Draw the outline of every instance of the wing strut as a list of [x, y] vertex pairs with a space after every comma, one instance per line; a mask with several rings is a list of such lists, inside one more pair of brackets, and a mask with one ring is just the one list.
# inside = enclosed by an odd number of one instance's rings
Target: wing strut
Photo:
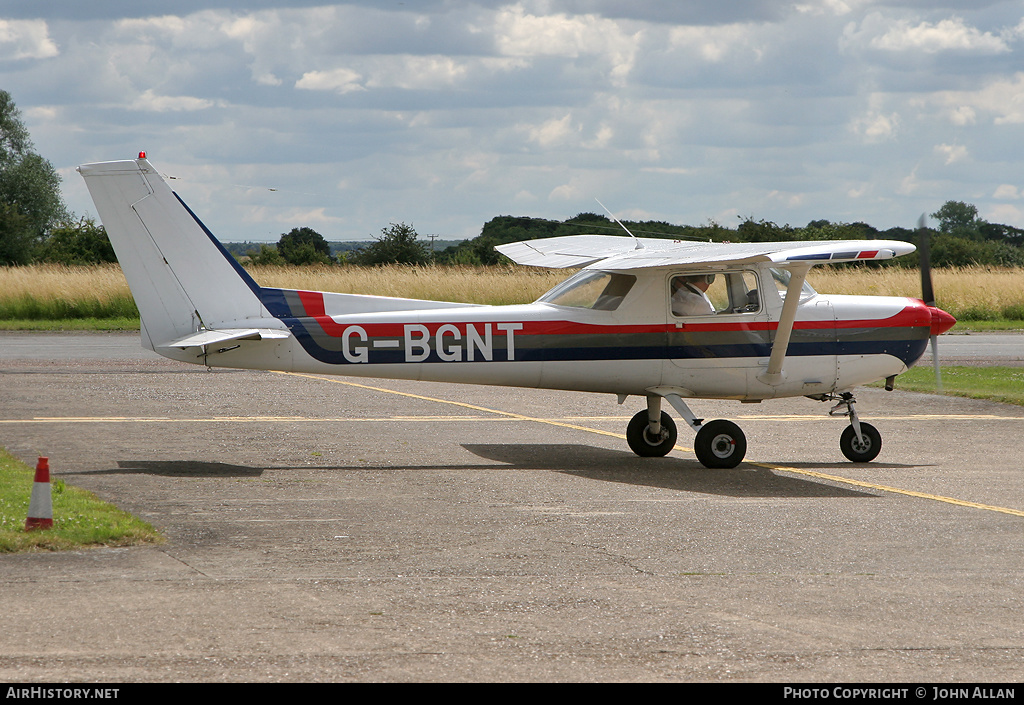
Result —
[[786, 376], [783, 370], [783, 365], [791, 336], [802, 288], [811, 264], [793, 264], [788, 268], [791, 274], [781, 315], [772, 348], [767, 370], [757, 377], [760, 381], [772, 386], [780, 384]]

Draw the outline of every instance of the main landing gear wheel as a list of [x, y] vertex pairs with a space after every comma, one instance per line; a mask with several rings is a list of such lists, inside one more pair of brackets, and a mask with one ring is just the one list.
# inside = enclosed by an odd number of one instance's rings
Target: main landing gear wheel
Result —
[[880, 434], [874, 427], [869, 424], [861, 422], [860, 427], [863, 440], [858, 442], [856, 431], [852, 425], [846, 427], [840, 438], [840, 448], [845, 457], [853, 462], [865, 463], [874, 460], [880, 452], [881, 444]]
[[725, 420], [714, 420], [701, 426], [696, 435], [694, 445], [697, 458], [706, 468], [734, 468], [742, 461], [746, 450], [746, 439], [742, 431], [735, 423]]
[[660, 457], [665, 455], [674, 447], [677, 437], [677, 432], [674, 420], [663, 410], [660, 415], [661, 431], [656, 435], [652, 434], [650, 430], [648, 411], [642, 410], [633, 417], [627, 426], [626, 435], [627, 441], [633, 452], [642, 457]]

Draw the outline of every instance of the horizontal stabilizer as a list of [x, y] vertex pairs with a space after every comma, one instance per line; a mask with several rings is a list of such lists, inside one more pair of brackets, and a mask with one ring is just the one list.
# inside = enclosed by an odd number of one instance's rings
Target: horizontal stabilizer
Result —
[[239, 340], [287, 339], [291, 334], [288, 330], [260, 328], [251, 328], [247, 329], [204, 330], [160, 346], [161, 347], [185, 349], [191, 347], [201, 347]]

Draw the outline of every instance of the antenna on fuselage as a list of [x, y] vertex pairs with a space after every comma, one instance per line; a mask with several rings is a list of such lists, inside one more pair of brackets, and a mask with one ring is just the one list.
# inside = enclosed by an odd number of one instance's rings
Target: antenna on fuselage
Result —
[[595, 199], [614, 221], [628, 233], [633, 239], [635, 243], [635, 249], [644, 249], [643, 245], [635, 235], [620, 221], [617, 218], [599, 199], [595, 198]]

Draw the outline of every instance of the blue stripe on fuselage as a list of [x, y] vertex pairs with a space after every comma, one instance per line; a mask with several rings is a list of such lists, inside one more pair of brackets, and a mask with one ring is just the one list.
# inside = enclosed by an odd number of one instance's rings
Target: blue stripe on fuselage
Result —
[[[591, 347], [582, 346], [564, 347], [550, 346], [530, 347], [529, 335], [517, 338], [513, 361], [532, 362], [556, 361], [560, 362], [670, 359], [674, 360], [764, 358], [771, 355], [771, 345], [752, 343], [668, 346], [652, 345], [634, 346], [626, 345]], [[925, 352], [928, 343], [926, 339], [790, 342], [787, 352], [788, 357], [867, 355], [887, 354], [899, 359], [909, 367], [917, 361]], [[343, 351], [326, 349], [316, 341], [304, 322], [313, 319], [289, 318], [282, 319], [309, 355], [320, 362], [333, 365], [374, 364], [403, 364], [407, 362], [405, 351], [401, 349], [375, 350], [371, 343], [358, 343], [367, 349], [367, 363], [354, 362], [346, 358]], [[432, 345], [429, 355], [416, 362], [445, 364], [452, 361], [442, 359]], [[507, 350], [495, 345], [491, 362], [508, 362]], [[463, 362], [483, 363], [488, 361], [481, 356], [473, 360], [459, 360]]]

